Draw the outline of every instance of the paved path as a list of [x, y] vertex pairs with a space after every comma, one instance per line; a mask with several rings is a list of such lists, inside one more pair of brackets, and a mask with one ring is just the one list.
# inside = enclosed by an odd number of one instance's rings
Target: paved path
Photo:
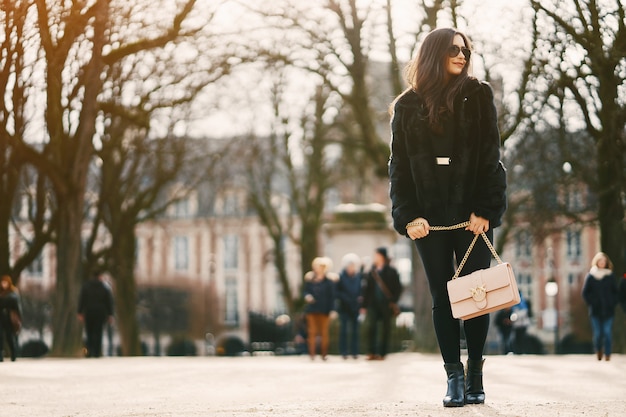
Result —
[[598, 362], [591, 356], [489, 356], [485, 365], [486, 405], [444, 410], [440, 402], [445, 391], [445, 374], [438, 355], [407, 354], [391, 355], [385, 362], [347, 361], [332, 356], [327, 362], [309, 360], [304, 357], [193, 358], [132, 358], [19, 360], [0, 364], [0, 416], [34, 416], [59, 417], [82, 416], [185, 416], [252, 417], [418, 416], [499, 417], [504, 416], [533, 417], [545, 416], [556, 417], [626, 417], [626, 356], [614, 355], [612, 362]]

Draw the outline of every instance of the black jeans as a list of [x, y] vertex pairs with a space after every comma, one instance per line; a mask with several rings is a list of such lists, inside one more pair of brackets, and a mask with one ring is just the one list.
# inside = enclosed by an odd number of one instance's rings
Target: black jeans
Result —
[[[391, 333], [391, 321], [392, 315], [391, 310], [388, 304], [383, 304], [375, 302], [368, 308], [369, 330], [369, 353], [375, 355], [386, 356], [388, 352]], [[378, 334], [379, 324], [382, 324], [382, 336], [379, 341]]]
[[[438, 343], [445, 363], [460, 363], [460, 320], [453, 318], [447, 288], [447, 282], [452, 278], [454, 271], [455, 259], [460, 262], [474, 236], [471, 232], [461, 229], [450, 231], [432, 231], [427, 237], [415, 241], [416, 245], [425, 268], [433, 303], [433, 320]], [[469, 358], [475, 360], [481, 360], [489, 326], [489, 315], [484, 315], [463, 322]], [[490, 267], [491, 253], [480, 236], [462, 271], [461, 276]], [[494, 240], [492, 230], [486, 233], [490, 240]]]
[[0, 320], [0, 356], [1, 361], [4, 354], [4, 346], [5, 338], [9, 348], [11, 359], [14, 360], [18, 355], [19, 346], [18, 341], [18, 336], [14, 331], [10, 320], [7, 315], [5, 318], [3, 314], [3, 316]]
[[86, 341], [87, 357], [102, 357], [102, 347], [103, 333], [106, 317], [101, 315], [95, 315], [87, 314], [85, 318]]

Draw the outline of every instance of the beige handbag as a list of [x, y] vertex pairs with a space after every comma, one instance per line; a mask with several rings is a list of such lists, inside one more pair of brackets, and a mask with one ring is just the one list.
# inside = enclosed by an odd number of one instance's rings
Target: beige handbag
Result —
[[[453, 317], [466, 320], [517, 305], [521, 301], [519, 291], [511, 265], [501, 260], [485, 233], [480, 233], [498, 263], [496, 266], [476, 271], [468, 275], [459, 277], [460, 273], [477, 241], [479, 235], [475, 235], [452, 279], [447, 284], [448, 291]], [[453, 228], [461, 228], [467, 226], [469, 222], [451, 227], [432, 227], [431, 230], [449, 230]]]

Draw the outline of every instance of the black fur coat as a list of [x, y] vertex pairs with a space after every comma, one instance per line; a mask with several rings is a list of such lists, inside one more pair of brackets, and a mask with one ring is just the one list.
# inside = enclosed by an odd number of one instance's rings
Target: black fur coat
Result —
[[406, 224], [419, 217], [425, 218], [432, 225], [447, 225], [468, 220], [471, 213], [489, 220], [491, 228], [499, 226], [506, 207], [506, 172], [500, 160], [500, 139], [492, 90], [489, 85], [474, 79], [468, 79], [456, 100], [452, 120], [454, 127], [454, 146], [450, 164], [451, 176], [446, 200], [441, 190], [442, 185], [437, 176], [436, 156], [433, 151], [432, 134], [425, 117], [426, 111], [419, 96], [414, 91], [407, 91], [395, 103], [391, 126], [392, 134], [389, 166], [390, 186], [390, 195], [392, 202], [392, 214], [395, 229], [402, 235], [406, 235]]

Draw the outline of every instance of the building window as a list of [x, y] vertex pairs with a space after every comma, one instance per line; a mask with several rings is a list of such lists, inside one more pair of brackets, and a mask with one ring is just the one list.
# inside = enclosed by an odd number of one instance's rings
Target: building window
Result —
[[570, 259], [579, 259], [581, 255], [581, 230], [569, 230], [566, 232], [567, 250], [567, 257]]
[[225, 314], [224, 321], [226, 325], [233, 326], [237, 326], [239, 322], [238, 311], [238, 284], [236, 278], [230, 277], [225, 280]]
[[198, 196], [196, 191], [188, 189], [185, 185], [179, 184], [170, 190], [169, 196], [168, 196], [171, 201], [167, 209], [167, 214], [170, 218], [181, 219], [189, 219], [194, 217], [198, 212]]
[[239, 192], [233, 191], [228, 191], [221, 194], [216, 198], [215, 203], [215, 213], [222, 216], [229, 217], [235, 217], [244, 213], [245, 212], [244, 199], [245, 198], [243, 194]]
[[567, 207], [570, 211], [575, 212], [582, 210], [584, 205], [583, 202], [583, 194], [580, 189], [572, 187], [569, 191], [567, 195]]
[[174, 267], [176, 271], [187, 271], [189, 268], [189, 239], [185, 236], [176, 236], [173, 241], [174, 249]]
[[223, 214], [227, 216], [233, 216], [238, 214], [239, 210], [239, 203], [237, 194], [233, 193], [227, 193], [224, 198]]
[[573, 273], [569, 273], [567, 277], [567, 282], [570, 287], [577, 288], [579, 284], [579, 274]]
[[532, 255], [532, 237], [529, 231], [525, 230], [521, 230], [516, 236], [516, 257], [521, 258], [530, 258]]
[[190, 205], [190, 198], [182, 198], [176, 201], [172, 205], [172, 216], [175, 218], [182, 219], [189, 218], [191, 214]]
[[224, 254], [223, 259], [224, 265], [224, 269], [228, 271], [237, 270], [238, 268], [238, 254], [239, 240], [237, 235], [227, 235], [223, 237], [223, 244]]

